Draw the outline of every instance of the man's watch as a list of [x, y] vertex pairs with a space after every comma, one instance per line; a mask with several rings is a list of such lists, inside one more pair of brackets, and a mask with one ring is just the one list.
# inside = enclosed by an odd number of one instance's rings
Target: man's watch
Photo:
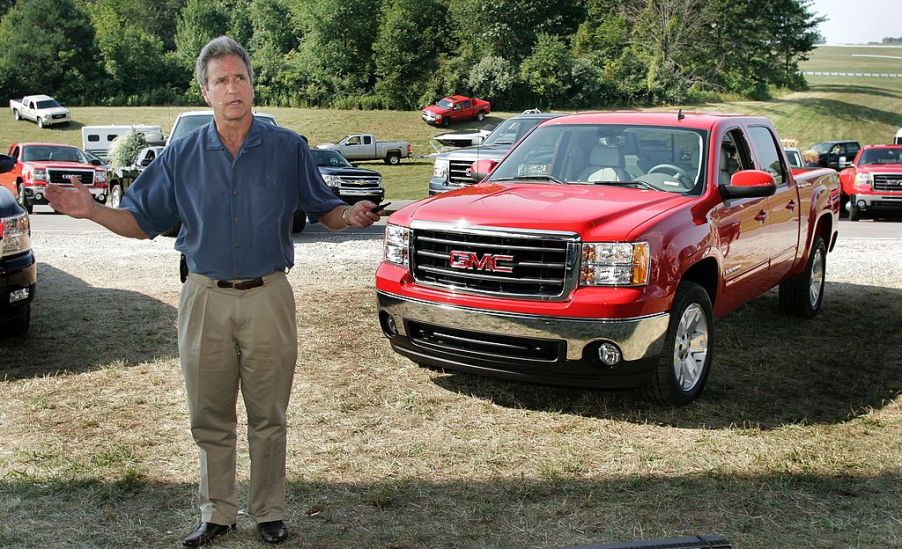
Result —
[[353, 207], [349, 206], [345, 208], [344, 209], [341, 216], [342, 220], [345, 224], [350, 226], [351, 224], [348, 217], [348, 213], [352, 208]]

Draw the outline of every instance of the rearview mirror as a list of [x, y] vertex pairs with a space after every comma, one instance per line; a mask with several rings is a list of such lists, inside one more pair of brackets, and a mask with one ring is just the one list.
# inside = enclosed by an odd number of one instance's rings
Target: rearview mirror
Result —
[[733, 174], [729, 185], [720, 185], [721, 196], [725, 199], [751, 198], [771, 196], [776, 192], [776, 184], [772, 175], [766, 171], [758, 170], [743, 170]]
[[475, 182], [479, 182], [491, 173], [498, 164], [497, 161], [489, 159], [482, 159], [473, 163], [467, 171], [470, 176]]

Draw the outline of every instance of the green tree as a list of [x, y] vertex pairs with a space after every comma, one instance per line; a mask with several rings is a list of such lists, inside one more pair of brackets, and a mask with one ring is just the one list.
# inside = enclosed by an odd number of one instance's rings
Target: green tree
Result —
[[[384, 97], [392, 108], [408, 109], [417, 107], [431, 76], [438, 68], [438, 58], [445, 45], [445, 31], [439, 22], [446, 21], [447, 15], [444, 3], [439, 0], [391, 0], [384, 5], [377, 37], [373, 47], [377, 93]], [[430, 15], [425, 22], [422, 16], [424, 12]]]
[[473, 66], [469, 73], [467, 82], [470, 89], [476, 96], [490, 100], [496, 109], [509, 108], [518, 104], [518, 99], [515, 94], [519, 83], [519, 76], [516, 67], [508, 60], [498, 56], [486, 56]]
[[260, 103], [276, 105], [291, 105], [298, 95], [297, 90], [285, 79], [288, 72], [288, 54], [297, 47], [298, 41], [292, 26], [285, 24], [290, 18], [290, 11], [284, 0], [256, 0], [250, 5], [249, 16], [252, 34], [249, 44], [249, 48], [255, 73], [255, 91], [257, 99]]
[[573, 68], [573, 61], [567, 45], [560, 37], [544, 34], [540, 34], [530, 56], [523, 61], [520, 67], [520, 76], [543, 108], [557, 108], [567, 103], [567, 95], [572, 83], [569, 77]]
[[0, 51], [4, 52], [0, 60], [0, 86], [10, 97], [34, 93], [48, 93], [65, 102], [84, 102], [92, 100], [92, 88], [100, 85], [94, 40], [94, 30], [84, 9], [72, 0], [19, 0], [6, 14], [0, 22]]
[[194, 66], [199, 52], [209, 40], [224, 34], [228, 31], [230, 22], [228, 15], [221, 5], [203, 0], [188, 0], [178, 19], [175, 41], [176, 47], [175, 56], [180, 68], [187, 79], [190, 100], [194, 102], [200, 102], [199, 86], [193, 82]]

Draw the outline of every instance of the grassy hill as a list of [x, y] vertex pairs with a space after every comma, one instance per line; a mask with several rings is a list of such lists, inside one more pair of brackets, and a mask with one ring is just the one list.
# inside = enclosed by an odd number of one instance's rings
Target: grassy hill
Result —
[[[782, 137], [796, 139], [804, 149], [819, 141], [835, 139], [855, 139], [863, 143], [889, 143], [902, 124], [902, 78], [871, 77], [809, 76], [810, 90], [788, 94], [770, 101], [743, 101], [689, 105], [692, 110], [732, 112], [767, 116], [773, 121]], [[281, 124], [307, 136], [311, 144], [334, 141], [349, 133], [360, 132], [374, 133], [379, 139], [397, 139], [411, 142], [415, 154], [424, 156], [434, 152], [429, 139], [445, 130], [427, 126], [416, 111], [345, 111], [321, 109], [260, 108], [274, 114]], [[13, 120], [12, 115], [0, 116], [0, 144], [38, 140], [80, 145], [82, 125], [111, 124], [160, 124], [166, 134], [178, 113], [195, 107], [77, 107], [72, 109], [74, 122], [70, 127], [40, 130], [33, 123]], [[816, 49], [801, 69], [816, 71], [902, 73], [902, 47], [846, 47], [824, 46]], [[365, 163], [383, 174], [389, 199], [413, 199], [425, 197], [432, 170], [432, 159], [420, 158], [391, 168], [381, 163]], [[496, 123], [513, 113], [494, 113], [483, 123]], [[454, 130], [475, 129], [480, 125], [475, 122], [458, 126]]]

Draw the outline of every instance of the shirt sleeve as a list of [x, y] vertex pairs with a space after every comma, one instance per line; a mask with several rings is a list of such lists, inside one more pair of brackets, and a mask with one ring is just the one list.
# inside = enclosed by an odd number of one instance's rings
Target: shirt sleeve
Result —
[[160, 156], [141, 173], [127, 190], [122, 199], [120, 206], [132, 213], [141, 229], [148, 237], [152, 239], [170, 228], [179, 221], [179, 216], [175, 193], [175, 189], [173, 173], [173, 147], [167, 147]]
[[298, 200], [302, 209], [308, 216], [311, 222], [317, 222], [319, 218], [337, 207], [348, 204], [335, 195], [324, 181], [315, 163], [309, 148], [302, 139], [298, 139], [298, 154], [299, 196]]

